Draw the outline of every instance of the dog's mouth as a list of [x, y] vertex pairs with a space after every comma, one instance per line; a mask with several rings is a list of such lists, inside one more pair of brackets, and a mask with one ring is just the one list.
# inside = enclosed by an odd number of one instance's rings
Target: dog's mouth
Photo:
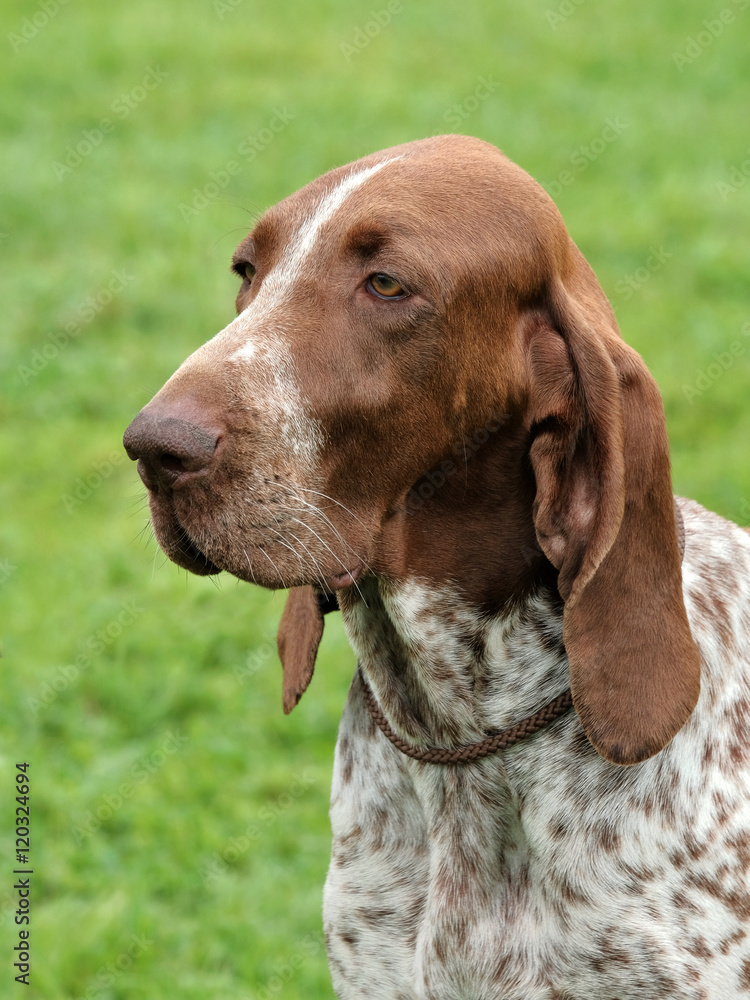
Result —
[[[190, 538], [182, 527], [179, 534], [172, 536], [169, 542], [163, 538], [159, 537], [159, 543], [171, 561], [192, 573], [199, 576], [214, 575], [225, 570], [213, 562]], [[324, 578], [325, 590], [330, 593], [355, 585], [362, 572], [362, 566], [358, 565], [352, 569]], [[246, 579], [245, 574], [233, 573], [242, 579]], [[247, 582], [253, 582], [250, 577]]]
[[173, 537], [167, 542], [164, 538], [157, 536], [161, 547], [172, 562], [198, 576], [215, 575], [222, 572], [222, 568], [218, 566], [204, 553], [198, 547], [187, 535], [182, 528], [179, 537]]
[[222, 572], [222, 568], [216, 565], [195, 542], [177, 516], [173, 503], [157, 502], [154, 496], [150, 496], [151, 521], [158, 544], [172, 562], [198, 576], [214, 575]]
[[327, 577], [325, 581], [327, 588], [331, 591], [345, 588], [354, 585], [361, 574], [362, 570], [362, 565], [360, 564], [351, 570]]
[[[269, 555], [267, 539], [262, 536], [255, 538], [244, 536], [241, 543], [226, 536], [221, 541], [216, 535], [215, 526], [205, 524], [197, 530], [190, 520], [177, 511], [173, 498], [158, 493], [149, 496], [152, 525], [158, 544], [167, 557], [177, 565], [198, 576], [215, 575], [225, 571], [244, 581], [275, 589], [291, 587], [313, 582], [329, 593], [355, 586], [366, 565], [363, 560], [355, 557], [353, 563], [339, 562], [340, 572], [330, 572], [334, 567], [323, 568], [320, 562], [313, 559], [311, 569], [302, 579], [300, 574], [301, 562], [299, 556], [295, 556], [296, 566], [281, 563], [279, 553], [274, 550]], [[292, 547], [281, 539], [282, 550], [293, 552]], [[256, 535], [261, 529], [254, 524], [248, 535]], [[201, 537], [210, 540], [205, 549]]]
[[197, 575], [214, 575], [219, 573], [223, 570], [214, 563], [185, 535], [179, 544], [178, 551], [180, 558], [176, 558], [173, 554], [169, 553], [170, 558], [179, 565]]

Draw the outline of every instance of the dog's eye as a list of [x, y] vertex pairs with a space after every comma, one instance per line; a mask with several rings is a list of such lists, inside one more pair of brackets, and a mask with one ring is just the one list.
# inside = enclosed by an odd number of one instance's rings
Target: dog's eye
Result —
[[256, 269], [254, 265], [250, 263], [245, 263], [243, 268], [244, 272], [244, 277], [248, 282], [252, 282], [256, 272]]
[[395, 299], [407, 297], [408, 293], [398, 281], [387, 274], [381, 273], [376, 273], [369, 277], [367, 284], [367, 290], [373, 293], [380, 298]]

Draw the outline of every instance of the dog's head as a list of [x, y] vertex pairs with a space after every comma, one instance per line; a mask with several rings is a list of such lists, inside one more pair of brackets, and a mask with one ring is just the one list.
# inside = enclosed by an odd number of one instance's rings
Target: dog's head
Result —
[[[565, 633], [575, 704], [590, 740], [609, 760], [638, 761], [659, 750], [685, 722], [698, 697], [699, 667], [684, 611], [664, 418], [658, 390], [640, 358], [621, 341], [611, 307], [545, 191], [494, 147], [467, 137], [444, 136], [395, 147], [329, 173], [269, 210], [235, 252], [232, 266], [241, 279], [236, 319], [190, 357], [130, 425], [124, 442], [146, 485], [157, 539], [170, 559], [201, 575], [222, 570], [270, 588], [293, 588], [282, 634], [282, 652], [289, 661], [284, 708], [293, 707], [309, 680], [322, 623], [317, 592], [345, 592], [366, 575], [447, 574], [487, 609], [507, 601], [552, 571], [565, 606]], [[488, 427], [492, 441], [475, 461], [452, 480], [445, 461], [461, 464], [455, 444], [472, 440]], [[480, 532], [472, 553], [457, 552], [448, 535], [466, 538], [467, 526]], [[430, 472], [442, 486], [426, 498], [414, 489]]]

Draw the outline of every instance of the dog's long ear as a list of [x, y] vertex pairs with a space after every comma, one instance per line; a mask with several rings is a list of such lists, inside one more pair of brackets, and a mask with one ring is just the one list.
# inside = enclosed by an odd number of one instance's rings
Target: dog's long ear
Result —
[[573, 296], [555, 279], [547, 310], [531, 317], [527, 331], [527, 355], [530, 371], [531, 460], [536, 480], [534, 523], [540, 547], [558, 570], [558, 587], [564, 602], [564, 641], [569, 659], [574, 703], [588, 739], [604, 758], [619, 764], [639, 763], [663, 748], [686, 722], [698, 700], [700, 681], [700, 658], [692, 639], [682, 598], [681, 563], [674, 513], [665, 419], [658, 389], [641, 358], [621, 340], [611, 308], [584, 261], [580, 289]]
[[324, 614], [338, 608], [335, 596], [321, 594], [308, 585], [290, 589], [279, 626], [277, 642], [283, 670], [283, 709], [285, 714], [289, 714], [299, 701], [309, 684], [313, 674], [316, 656], [324, 628]]

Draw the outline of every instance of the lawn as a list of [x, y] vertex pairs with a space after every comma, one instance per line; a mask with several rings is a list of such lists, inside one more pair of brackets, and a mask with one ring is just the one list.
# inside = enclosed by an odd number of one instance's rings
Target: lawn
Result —
[[[120, 447], [123, 429], [183, 358], [232, 318], [236, 281], [227, 268], [232, 250], [260, 211], [326, 170], [379, 148], [437, 132], [461, 131], [492, 141], [547, 186], [615, 307], [624, 337], [642, 353], [662, 388], [671, 436], [675, 489], [742, 523], [750, 523], [750, 291], [750, 77], [746, 71], [750, 0], [655, 2], [379, 0], [375, 3], [221, 0], [112, 3], [4, 0], [0, 38], [0, 278], [2, 335], [0, 587], [3, 679], [0, 737], [0, 997], [105, 1000], [333, 998], [321, 940], [320, 898], [329, 852], [327, 800], [336, 727], [355, 663], [338, 621], [329, 621], [312, 688], [292, 717], [283, 717], [274, 636], [284, 597], [233, 581], [190, 578], [160, 555], [148, 529], [143, 489]], [[18, 939], [12, 820], [16, 762], [27, 761], [31, 800], [31, 990], [14, 982], [11, 956]]]

